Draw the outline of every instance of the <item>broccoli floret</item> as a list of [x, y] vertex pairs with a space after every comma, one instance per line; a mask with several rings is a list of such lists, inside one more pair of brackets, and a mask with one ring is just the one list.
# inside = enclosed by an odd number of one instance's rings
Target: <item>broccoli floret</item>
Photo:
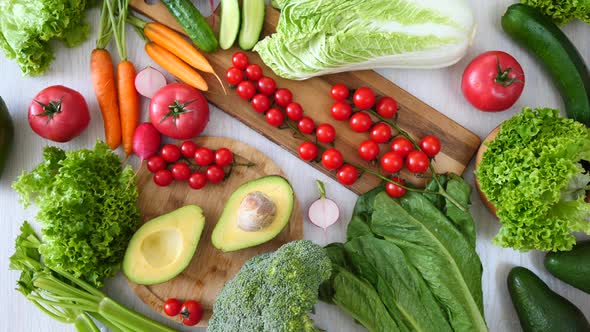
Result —
[[318, 289], [321, 283], [329, 279], [331, 272], [331, 262], [323, 248], [307, 240], [289, 242], [275, 252], [258, 255], [246, 262], [236, 276], [225, 285], [214, 304], [213, 315], [209, 322], [208, 332], [233, 332], [237, 331], [246, 332], [254, 331], [275, 332], [296, 332], [317, 331], [308, 315], [318, 300]]

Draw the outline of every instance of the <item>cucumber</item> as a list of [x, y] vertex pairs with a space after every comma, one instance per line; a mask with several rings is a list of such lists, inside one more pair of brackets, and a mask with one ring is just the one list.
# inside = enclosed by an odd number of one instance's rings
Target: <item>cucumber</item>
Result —
[[162, 0], [170, 12], [181, 26], [196, 46], [202, 50], [209, 53], [213, 52], [217, 49], [218, 43], [214, 33], [210, 25], [193, 4], [190, 0]]
[[6, 163], [12, 146], [14, 135], [14, 128], [12, 120], [5, 103], [0, 96], [0, 179]]
[[563, 99], [568, 117], [590, 126], [590, 75], [583, 59], [575, 47], [563, 32], [555, 25], [551, 19], [543, 15], [535, 8], [521, 4], [514, 4], [509, 7], [502, 18], [501, 23], [504, 30], [511, 38], [527, 49], [539, 59], [552, 77]]
[[250, 50], [255, 46], [259, 39], [263, 27], [265, 12], [265, 4], [264, 0], [243, 0], [242, 7], [242, 15], [241, 28], [239, 36], [239, 46], [244, 50]]
[[524, 332], [586, 332], [590, 331], [590, 324], [579, 309], [569, 301], [551, 290], [546, 284], [531, 271], [523, 267], [515, 267], [510, 272], [508, 278], [508, 289], [519, 318], [521, 326]]
[[220, 28], [219, 35], [219, 44], [222, 49], [226, 50], [232, 47], [237, 37], [239, 31], [240, 21], [240, 14], [238, 0], [221, 0], [220, 4], [221, 8]]
[[544, 262], [546, 268], [551, 274], [565, 282], [585, 292], [590, 294], [590, 241], [584, 241], [577, 244], [571, 251], [565, 252], [551, 252], [546, 255]]

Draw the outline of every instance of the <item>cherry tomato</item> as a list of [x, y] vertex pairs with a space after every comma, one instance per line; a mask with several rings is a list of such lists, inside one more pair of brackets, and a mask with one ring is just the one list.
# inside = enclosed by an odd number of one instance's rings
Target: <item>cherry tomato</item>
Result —
[[347, 99], [349, 95], [349, 89], [343, 84], [335, 84], [331, 89], [330, 94], [332, 98], [333, 99], [337, 101], [343, 101]]
[[316, 145], [310, 142], [305, 142], [301, 143], [298, 150], [299, 150], [299, 155], [301, 159], [307, 161], [311, 161], [315, 159], [318, 155], [318, 149]]
[[162, 169], [154, 173], [153, 180], [156, 185], [164, 187], [167, 186], [171, 184], [173, 180], [172, 172], [166, 169]]
[[524, 88], [525, 80], [525, 76], [522, 68], [515, 58], [505, 52], [497, 51], [489, 51], [482, 54], [473, 59], [466, 68], [462, 77], [461, 88], [466, 99], [474, 106], [480, 110], [493, 112], [506, 110], [512, 106], [520, 96]]
[[333, 148], [326, 150], [322, 155], [322, 165], [329, 170], [333, 170], [337, 169], [341, 167], [343, 163], [343, 157], [340, 151], [337, 150]]
[[392, 132], [390, 126], [382, 122], [378, 123], [372, 127], [370, 134], [371, 139], [377, 143], [381, 144], [384, 143], [388, 142], [391, 138], [392, 136]]
[[363, 160], [370, 161], [374, 160], [378, 156], [380, 151], [379, 147], [377, 143], [371, 140], [364, 140], [359, 146], [358, 151], [359, 155]]
[[166, 301], [163, 308], [166, 315], [171, 316], [175, 316], [179, 314], [181, 310], [182, 304], [182, 302], [177, 299], [173, 298], [171, 298]]
[[256, 93], [256, 88], [254, 84], [252, 82], [248, 81], [243, 81], [238, 84], [237, 88], [237, 92], [240, 98], [247, 100], [251, 99]]
[[212, 150], [208, 148], [204, 147], [200, 147], [202, 148], [197, 149], [194, 156], [194, 160], [197, 165], [202, 166], [207, 166], [211, 164], [214, 160], [214, 154]]
[[222, 167], [228, 166], [233, 163], [233, 154], [229, 149], [225, 148], [221, 148], [217, 150], [216, 150], [214, 158], [216, 164]]
[[274, 80], [274, 79], [267, 77], [263, 77], [259, 79], [257, 83], [258, 91], [263, 94], [268, 96], [272, 95], [275, 92], [276, 88], [276, 84]]
[[174, 180], [180, 181], [184, 181], [188, 179], [191, 175], [191, 171], [189, 167], [186, 163], [182, 162], [181, 162], [174, 164], [171, 169], [172, 177], [173, 175]]
[[392, 118], [397, 113], [398, 109], [398, 105], [395, 99], [391, 98], [392, 97], [385, 96], [380, 99], [377, 103], [376, 110], [378, 114], [385, 118]]
[[361, 87], [355, 91], [353, 97], [353, 101], [356, 107], [362, 110], [366, 110], [370, 109], [374, 106], [376, 97], [373, 91], [369, 88], [365, 87]]
[[370, 129], [373, 123], [371, 118], [369, 114], [365, 112], [356, 112], [358, 113], [353, 114], [350, 119], [349, 121], [349, 125], [352, 130], [359, 133], [366, 132]]
[[265, 95], [261, 94], [257, 94], [252, 98], [251, 103], [252, 107], [255, 111], [259, 113], [263, 113], [267, 111], [270, 107], [270, 99]]
[[218, 165], [209, 165], [206, 171], [206, 176], [208, 181], [215, 184], [220, 182], [224, 180], [225, 174], [224, 170]]
[[319, 141], [327, 144], [332, 143], [335, 139], [336, 135], [336, 131], [334, 127], [329, 124], [325, 123], [319, 125], [316, 130], [316, 136], [318, 140]]
[[352, 113], [352, 107], [347, 103], [343, 101], [337, 101], [337, 102], [333, 104], [330, 111], [332, 116], [335, 120], [340, 121], [348, 120], [350, 117]]
[[346, 185], [352, 185], [355, 183], [358, 178], [359, 173], [356, 167], [346, 164], [341, 167], [338, 170], [336, 175], [337, 179], [341, 184]]
[[233, 66], [241, 70], [242, 70], [246, 69], [249, 63], [249, 62], [248, 58], [246, 54], [242, 52], [237, 52], [233, 55], [232, 60], [232, 62]]
[[180, 313], [180, 317], [182, 320], [183, 324], [189, 326], [193, 326], [197, 324], [201, 320], [202, 316], [202, 307], [200, 303], [196, 301], [190, 300], [185, 302], [182, 306]]
[[226, 79], [230, 85], [236, 85], [243, 81], [244, 79], [243, 71], [235, 67], [230, 67], [226, 72]]
[[427, 171], [429, 167], [430, 161], [427, 155], [422, 151], [416, 150], [409, 153], [406, 160], [406, 166], [409, 171], [413, 173], [423, 173]]
[[398, 172], [403, 168], [404, 162], [403, 157], [397, 153], [390, 150], [381, 157], [380, 162], [381, 167], [385, 172], [390, 173], [394, 173]]
[[312, 134], [315, 128], [315, 124], [314, 121], [310, 118], [306, 116], [304, 116], [298, 123], [298, 128], [301, 132], [305, 134]]
[[434, 136], [431, 135], [423, 137], [419, 144], [419, 145], [422, 150], [427, 156], [432, 157], [436, 156], [440, 151], [441, 149], [441, 143], [439, 139]]
[[276, 104], [282, 107], [286, 107], [288, 105], [292, 102], [292, 94], [290, 90], [283, 88], [282, 88], [275, 90], [274, 97]]
[[207, 176], [202, 172], [197, 172], [192, 174], [188, 180], [188, 183], [191, 188], [197, 190], [202, 188], [206, 185], [207, 181]]
[[165, 161], [169, 163], [173, 163], [179, 160], [181, 155], [181, 151], [180, 150], [176, 145], [170, 144], [165, 144], [161, 149], [160, 154]]
[[283, 124], [284, 122], [284, 116], [282, 112], [278, 109], [277, 108], [273, 108], [269, 110], [268, 110], [265, 115], [267, 123], [271, 125], [272, 126], [277, 127]]
[[414, 150], [414, 146], [410, 140], [404, 137], [398, 137], [393, 140], [391, 144], [391, 150], [399, 154], [403, 157], [405, 158], [408, 154]]
[[147, 167], [150, 172], [154, 173], [158, 171], [166, 168], [166, 161], [160, 155], [157, 155], [150, 157], [147, 162]]
[[182, 143], [180, 147], [181, 153], [185, 158], [194, 158], [194, 155], [198, 147], [197, 146], [194, 142], [190, 141], [186, 141]]
[[246, 77], [250, 80], [254, 81], [258, 81], [262, 76], [263, 74], [262, 69], [259, 65], [255, 64], [251, 64], [246, 67], [245, 71]]
[[303, 116], [303, 110], [300, 104], [299, 104], [295, 102], [290, 102], [286, 107], [286, 113], [288, 118], [294, 121], [300, 121]]
[[[396, 198], [403, 197], [407, 190], [391, 182], [387, 182], [385, 188], [386, 193], [391, 197]], [[393, 181], [402, 185], [406, 184], [404, 180], [399, 178], [400, 177], [392, 177], [392, 181]]]

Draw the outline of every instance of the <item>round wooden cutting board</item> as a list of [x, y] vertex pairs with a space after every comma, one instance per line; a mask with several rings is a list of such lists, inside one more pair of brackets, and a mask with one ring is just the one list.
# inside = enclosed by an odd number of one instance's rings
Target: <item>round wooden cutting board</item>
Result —
[[232, 139], [220, 137], [199, 137], [193, 141], [199, 146], [205, 146], [212, 149], [227, 147], [233, 152], [237, 163], [255, 163], [250, 167], [234, 167], [231, 176], [225, 181], [216, 185], [209, 184], [200, 190], [192, 190], [186, 182], [175, 182], [167, 187], [159, 187], [154, 182], [145, 162], [137, 174], [139, 197], [142, 223], [188, 204], [196, 204], [203, 209], [206, 222], [197, 250], [190, 264], [181, 274], [169, 281], [161, 284], [146, 286], [129, 282], [130, 286], [141, 299], [153, 309], [166, 317], [176, 320], [178, 318], [165, 316], [162, 309], [164, 302], [171, 297], [183, 300], [195, 299], [203, 305], [203, 318], [197, 326], [207, 326], [215, 299], [225, 283], [234, 276], [247, 260], [258, 254], [275, 250], [284, 243], [303, 238], [303, 224], [301, 212], [296, 198], [293, 212], [290, 222], [280, 234], [272, 240], [262, 245], [234, 252], [224, 253], [213, 246], [211, 242], [211, 233], [231, 193], [245, 182], [268, 175], [284, 175], [280, 168], [270, 159], [255, 148]]

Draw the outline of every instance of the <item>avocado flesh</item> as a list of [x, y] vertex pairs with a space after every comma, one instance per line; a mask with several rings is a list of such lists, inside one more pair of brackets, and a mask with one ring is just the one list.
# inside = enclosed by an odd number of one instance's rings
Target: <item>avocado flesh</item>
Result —
[[165, 282], [177, 276], [188, 266], [196, 250], [205, 222], [205, 218], [200, 207], [193, 205], [188, 205], [146, 222], [132, 237], [127, 248], [123, 262], [123, 272], [129, 280], [138, 284], [149, 285]]
[[[212, 242], [215, 247], [225, 252], [229, 252], [255, 246], [266, 242], [277, 236], [289, 222], [294, 206], [294, 195], [293, 190], [289, 182], [282, 177], [273, 175], [264, 177], [250, 181], [242, 185], [231, 194], [217, 223], [212, 234]], [[238, 226], [238, 214], [239, 208], [242, 202], [247, 195], [256, 192], [262, 193], [275, 204], [276, 210], [275, 216], [270, 224], [262, 229], [254, 231], [248, 231], [244, 230]]]

